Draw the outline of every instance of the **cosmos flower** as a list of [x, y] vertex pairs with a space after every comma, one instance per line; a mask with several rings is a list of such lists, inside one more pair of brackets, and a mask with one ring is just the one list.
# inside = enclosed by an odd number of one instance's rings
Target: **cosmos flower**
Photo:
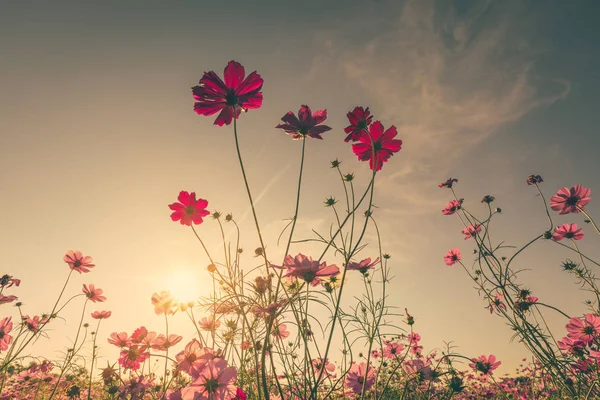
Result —
[[295, 258], [289, 255], [285, 257], [283, 266], [277, 266], [272, 264], [272, 267], [280, 269], [287, 269], [285, 277], [292, 278], [299, 278], [312, 285], [315, 286], [324, 281], [324, 278], [337, 275], [339, 272], [339, 268], [335, 265], [331, 265], [327, 266], [325, 262], [320, 263], [317, 261], [313, 261], [311, 257], [307, 257], [299, 253]]
[[584, 206], [588, 204], [591, 199], [591, 190], [580, 185], [576, 185], [570, 189], [566, 187], [561, 188], [555, 195], [550, 198], [550, 205], [553, 211], [557, 211], [561, 214], [575, 213], [579, 213], [579, 208], [583, 209]]
[[283, 124], [278, 124], [275, 128], [283, 130], [295, 140], [303, 140], [308, 136], [317, 139], [323, 139], [321, 134], [332, 129], [328, 126], [324, 125], [320, 125], [327, 117], [327, 110], [319, 110], [312, 114], [311, 108], [306, 105], [302, 105], [298, 113], [298, 117], [295, 116], [293, 112], [289, 111], [280, 119], [285, 123]]
[[589, 344], [597, 337], [600, 335], [600, 316], [592, 314], [586, 314], [583, 321], [579, 318], [571, 318], [566, 326], [568, 333], [568, 337], [573, 339], [580, 340]]
[[106, 296], [102, 296], [103, 290], [99, 288], [95, 288], [94, 284], [89, 284], [89, 286], [85, 284], [83, 284], [82, 292], [83, 292], [90, 301], [95, 302], [102, 302], [106, 300]]
[[195, 192], [181, 191], [178, 197], [178, 202], [170, 204], [169, 208], [174, 211], [171, 215], [171, 219], [174, 221], [179, 221], [183, 225], [191, 226], [192, 223], [196, 225], [203, 223], [203, 218], [211, 213], [205, 209], [209, 203], [203, 199], [196, 200], [196, 196]]
[[543, 178], [539, 175], [529, 175], [526, 181], [529, 186], [544, 182], [543, 181]]
[[224, 81], [213, 71], [204, 74], [199, 82], [199, 86], [192, 87], [192, 93], [195, 100], [194, 110], [198, 115], [210, 116], [220, 112], [213, 124], [221, 126], [231, 124], [234, 117], [234, 109], [236, 120], [241, 112], [250, 109], [257, 109], [261, 107], [263, 99], [261, 91], [263, 83], [261, 76], [255, 71], [246, 77], [244, 67], [236, 61], [230, 61], [224, 69]]
[[128, 348], [121, 351], [118, 361], [121, 366], [126, 369], [136, 370], [140, 368], [141, 363], [148, 359], [150, 355], [146, 350], [145, 346], [132, 345]]
[[363, 362], [359, 364], [354, 363], [351, 367], [346, 376], [345, 386], [351, 389], [354, 393], [361, 394], [364, 384], [365, 390], [369, 390], [374, 383], [375, 379], [375, 373], [373, 368], [369, 368], [367, 373], [367, 366], [366, 362]]
[[353, 151], [360, 161], [364, 161], [368, 160], [371, 170], [381, 170], [384, 163], [395, 153], [401, 150], [402, 141], [398, 139], [394, 139], [397, 134], [397, 130], [393, 125], [384, 132], [384, 128], [380, 121], [377, 121], [369, 126], [369, 134], [364, 134], [359, 138], [358, 143], [352, 145]]
[[87, 256], [83, 256], [80, 251], [75, 251], [69, 250], [64, 256], [63, 260], [69, 265], [70, 269], [74, 270], [80, 273], [86, 273], [91, 270], [88, 268], [92, 268], [96, 265], [91, 263], [93, 262], [91, 257]]
[[567, 238], [567, 239], [580, 240], [584, 237], [584, 232], [579, 228], [578, 228], [577, 224], [573, 223], [574, 224], [565, 224], [555, 227], [554, 232], [552, 236], [552, 240], [557, 241]]
[[363, 107], [355, 107], [354, 110], [348, 113], [347, 117], [350, 123], [348, 127], [344, 128], [344, 132], [348, 134], [344, 141], [349, 142], [350, 140], [354, 142], [358, 141], [363, 134], [366, 133], [368, 128], [372, 121], [373, 117], [370, 113], [369, 108], [364, 109]]
[[462, 203], [462, 199], [460, 200], [453, 200], [448, 203], [444, 208], [442, 211], [443, 216], [444, 215], [451, 215], [461, 208]]
[[364, 274], [370, 269], [373, 269], [379, 262], [379, 257], [372, 262], [371, 263], [371, 258], [368, 258], [363, 260], [359, 262], [355, 262], [351, 261], [348, 264], [346, 268], [348, 270], [357, 270]]
[[160, 293], [154, 293], [151, 298], [151, 301], [154, 307], [156, 315], [169, 314], [173, 314], [177, 308], [178, 304], [169, 291], [163, 291]]
[[112, 313], [110, 312], [112, 311], [96, 311], [91, 314], [92, 318], [97, 319], [106, 319], [110, 317]]
[[444, 182], [441, 183], [437, 186], [440, 188], [449, 188], [449, 189], [453, 187], [453, 184], [458, 182], [458, 179], [454, 178], [450, 178]]
[[457, 248], [453, 248], [448, 251], [444, 257], [444, 262], [445, 260], [446, 265], [451, 266], [461, 260], [461, 254], [459, 249]]
[[469, 225], [469, 226], [462, 230], [462, 232], [465, 236], [465, 240], [469, 239], [476, 236], [481, 230], [481, 226], [479, 225]]
[[468, 365], [476, 372], [480, 372], [484, 375], [492, 375], [494, 370], [498, 368], [501, 363], [500, 361], [496, 361], [496, 357], [493, 355], [488, 356], [482, 355], [480, 357], [474, 358], [471, 361], [473, 362]]
[[6, 351], [11, 343], [13, 342], [13, 337], [8, 334], [12, 331], [13, 325], [11, 319], [13, 318], [9, 316], [4, 318], [0, 320], [0, 351]]

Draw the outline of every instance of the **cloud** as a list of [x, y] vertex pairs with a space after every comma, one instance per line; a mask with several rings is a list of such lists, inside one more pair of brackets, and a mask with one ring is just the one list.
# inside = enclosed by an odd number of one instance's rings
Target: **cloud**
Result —
[[[569, 81], [542, 78], [535, 73], [537, 49], [543, 48], [519, 15], [528, 15], [517, 6], [483, 1], [473, 2], [469, 8], [455, 9], [449, 3], [418, 0], [406, 2], [397, 12], [395, 23], [387, 26], [381, 20], [382, 8], [372, 15], [373, 20], [362, 24], [379, 24], [383, 26], [381, 32], [372, 36], [357, 48], [344, 43], [343, 39], [337, 37], [333, 46], [338, 51], [332, 52], [331, 40], [327, 41], [322, 53], [334, 56], [348, 80], [368, 94], [371, 108], [384, 125], [396, 124], [403, 142], [404, 151], [392, 158], [402, 158], [403, 165], [381, 175], [380, 184], [396, 202], [401, 200], [414, 206], [404, 208], [413, 212], [418, 204], [420, 209], [431, 209], [422, 201], [454, 162], [478, 146], [491, 135], [498, 133], [500, 127], [516, 121], [537, 108], [549, 105], [567, 97], [570, 91]], [[321, 54], [313, 64], [313, 70], [324, 62]], [[387, 11], [385, 19], [394, 18]]]

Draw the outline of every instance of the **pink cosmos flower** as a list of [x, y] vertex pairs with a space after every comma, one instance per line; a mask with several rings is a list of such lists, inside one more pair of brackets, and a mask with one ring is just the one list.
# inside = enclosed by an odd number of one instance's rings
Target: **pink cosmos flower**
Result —
[[128, 347], [131, 343], [131, 341], [126, 332], [116, 333], [118, 332], [112, 332], [109, 339], [107, 339], [108, 343], [115, 345], [115, 346], [123, 348], [124, 347]]
[[348, 113], [347, 117], [350, 123], [348, 127], [344, 128], [344, 132], [348, 134], [344, 141], [348, 143], [351, 139], [354, 142], [358, 141], [363, 134], [366, 133], [368, 128], [372, 121], [373, 117], [370, 113], [369, 108], [364, 109], [363, 107], [355, 107], [353, 111]]
[[407, 337], [408, 341], [412, 344], [415, 344], [419, 343], [421, 339], [421, 335], [417, 333], [409, 333]]
[[493, 355], [488, 356], [482, 355], [477, 358], [473, 358], [471, 361], [473, 362], [468, 365], [475, 371], [480, 372], [484, 375], [492, 375], [494, 370], [498, 368], [501, 363], [500, 361], [496, 361], [496, 357]]
[[448, 251], [444, 257], [444, 262], [445, 260], [446, 265], [451, 266], [461, 260], [461, 254], [459, 249], [457, 248], [453, 248]]
[[234, 400], [247, 400], [247, 395], [241, 388], [237, 388], [236, 391], [236, 398], [235, 396]]
[[345, 386], [349, 388], [355, 392], [353, 393], [362, 394], [363, 385], [364, 383], [365, 391], [369, 390], [374, 383], [375, 379], [375, 373], [373, 368], [369, 368], [367, 373], [367, 364], [363, 362], [359, 364], [354, 363], [346, 375]]
[[166, 351], [166, 350], [180, 342], [183, 338], [183, 337], [175, 334], [171, 334], [167, 337], [161, 333], [155, 340], [152, 348], [156, 350], [162, 351]]
[[334, 372], [336, 368], [334, 364], [328, 361], [328, 359], [323, 360], [322, 358], [318, 358], [311, 361], [313, 368], [317, 377], [323, 368], [323, 377], [333, 377], [335, 376]]
[[449, 178], [448, 180], [438, 185], [439, 188], [444, 188], [444, 187], [448, 188], [452, 188], [454, 183], [458, 183], [458, 179], [453, 178]]
[[490, 313], [493, 313], [495, 309], [496, 310], [506, 310], [506, 306], [503, 301], [504, 297], [504, 294], [500, 292], [497, 292], [494, 297], [490, 302], [489, 306], [488, 306]]
[[178, 197], [178, 202], [170, 204], [169, 208], [174, 211], [171, 215], [171, 219], [174, 221], [179, 221], [183, 225], [191, 226], [192, 223], [196, 225], [203, 223], [203, 218], [211, 213], [205, 209], [209, 203], [203, 199], [196, 200], [196, 196], [195, 192], [188, 193], [187, 191], [181, 191]]
[[11, 322], [12, 317], [4, 317], [0, 322], [0, 351], [6, 351], [11, 343], [13, 342], [13, 337], [8, 334], [12, 331], [13, 325], [12, 320]]
[[600, 336], [600, 317], [593, 314], [586, 314], [583, 321], [579, 318], [571, 318], [569, 322], [566, 326], [568, 333], [568, 337], [573, 339], [580, 340], [588, 344], [592, 342], [594, 338]]
[[[364, 134], [359, 138], [358, 143], [352, 145], [353, 151], [360, 161], [365, 161], [369, 160], [370, 170], [381, 170], [384, 163], [395, 153], [401, 150], [402, 141], [398, 139], [394, 139], [397, 135], [396, 126], [392, 126], [384, 132], [384, 128], [379, 120], [369, 126], [369, 134]], [[375, 157], [373, 159], [373, 153]]]
[[277, 340], [285, 339], [285, 338], [289, 337], [290, 333], [287, 329], [287, 325], [282, 323], [283, 324], [278, 324], [276, 320], [273, 327], [272, 334], [276, 339]]
[[195, 378], [197, 378], [206, 365], [208, 361], [214, 357], [214, 353], [212, 349], [208, 348], [203, 348], [196, 338], [191, 340], [185, 347], [184, 349], [176, 355], [177, 367], [178, 370], [183, 371]]
[[383, 351], [383, 356], [386, 358], [393, 359], [399, 356], [404, 349], [404, 345], [393, 341], [387, 340], [389, 341], [385, 341], [385, 347]]
[[443, 216], [444, 215], [451, 215], [461, 208], [462, 203], [462, 199], [460, 200], [453, 200], [448, 203], [444, 208], [442, 211]]
[[584, 233], [580, 227], [578, 230], [578, 225], [574, 223], [572, 224], [564, 224], [560, 226], [555, 227], [554, 232], [552, 236], [552, 240], [559, 241], [565, 238], [570, 239], [576, 240], [580, 240], [584, 237]]
[[39, 316], [30, 317], [27, 315], [23, 315], [22, 320], [23, 318], [23, 323], [28, 330], [32, 332], [37, 332], [41, 325], [45, 324], [49, 320], [47, 318], [43, 318]]
[[584, 354], [584, 350], [587, 344], [581, 340], [568, 337], [564, 337], [559, 341], [557, 343], [562, 352], [566, 354], [571, 354], [576, 356], [580, 356]]
[[90, 271], [89, 267], [92, 268], [96, 265], [92, 263], [92, 258], [88, 256], [83, 256], [80, 251], [75, 251], [69, 250], [64, 256], [63, 260], [69, 265], [70, 269], [74, 270], [80, 273], [86, 273]]
[[110, 317], [112, 313], [110, 312], [112, 311], [96, 311], [91, 314], [92, 318], [97, 319], [106, 319]]
[[102, 302], [106, 300], [106, 296], [102, 296], [103, 290], [99, 288], [95, 288], [94, 284], [89, 284], [89, 286], [83, 283], [83, 287], [82, 291], [90, 301], [95, 302]]
[[12, 278], [14, 277], [7, 274], [6, 274], [1, 277], [0, 278], [0, 288], [9, 288], [13, 286], [13, 285], [18, 287], [20, 285], [21, 281], [20, 279]]
[[154, 307], [156, 315], [167, 314], [173, 314], [177, 308], [178, 304], [169, 291], [163, 291], [160, 293], [154, 293], [151, 298], [151, 301]]
[[559, 212], [559, 214], [579, 213], [578, 207], [582, 209], [588, 204], [591, 199], [591, 190], [580, 185], [577, 185], [570, 189], [566, 187], [561, 188], [555, 195], [550, 198], [550, 204], [552, 209]]
[[144, 346], [133, 345], [127, 349], [123, 349], [120, 353], [121, 355], [118, 361], [121, 366], [126, 369], [137, 370], [144, 361], [149, 358], [150, 354], [146, 350]]
[[299, 253], [295, 258], [289, 255], [285, 257], [283, 266], [278, 266], [271, 264], [272, 267], [280, 269], [288, 268], [285, 277], [292, 278], [299, 278], [312, 285], [315, 286], [324, 281], [324, 278], [337, 275], [339, 272], [339, 268], [335, 265], [331, 265], [327, 266], [325, 262], [319, 264], [319, 261], [313, 261], [311, 257], [307, 257]]
[[12, 302], [18, 299], [18, 297], [13, 295], [6, 296], [1, 294], [0, 295], [0, 304], [4, 304]]
[[357, 263], [357, 262], [350, 261], [345, 269], [350, 270], [357, 270], [364, 274], [370, 269], [373, 269], [379, 262], [379, 257], [372, 262], [371, 263], [371, 258], [368, 258], [361, 261]]
[[260, 75], [255, 71], [245, 78], [245, 69], [240, 63], [231, 60], [224, 69], [224, 81], [213, 71], [204, 74], [199, 82], [199, 86], [192, 87], [192, 93], [195, 100], [194, 110], [198, 115], [210, 116], [221, 111], [213, 124], [221, 126], [229, 125], [234, 117], [237, 119], [242, 111], [246, 112], [249, 109], [257, 109], [261, 107], [263, 99], [261, 91], [264, 82]]
[[143, 326], [138, 328], [132, 333], [131, 338], [131, 342], [135, 344], [139, 344], [143, 342], [145, 338], [148, 334], [148, 329]]
[[469, 226], [461, 231], [465, 236], [465, 240], [469, 239], [476, 236], [481, 230], [481, 226], [479, 225], [469, 225]]
[[285, 123], [283, 124], [279, 124], [274, 128], [282, 129], [295, 140], [303, 140], [308, 136], [317, 139], [323, 139], [321, 134], [332, 129], [328, 126], [324, 125], [320, 125], [327, 117], [327, 110], [319, 110], [312, 114], [311, 108], [306, 105], [302, 105], [298, 113], [298, 117], [295, 116], [293, 112], [289, 111], [280, 119]]
[[203, 317], [199, 322], [198, 320], [199, 325], [202, 330], [209, 331], [215, 331], [221, 325], [220, 321], [216, 320], [212, 317]]
[[[237, 371], [235, 367], [227, 367], [226, 361], [221, 359], [217, 359], [209, 361], [196, 380], [189, 387], [182, 389], [183, 400], [194, 400], [198, 399], [202, 400], [217, 399], [223, 400], [228, 399], [232, 399], [236, 396], [237, 388], [234, 384], [237, 376]], [[193, 396], [189, 395], [194, 392]]]

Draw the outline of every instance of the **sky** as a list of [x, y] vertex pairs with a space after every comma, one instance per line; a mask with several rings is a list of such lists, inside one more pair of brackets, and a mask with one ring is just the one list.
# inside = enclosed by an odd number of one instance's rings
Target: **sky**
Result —
[[[581, 184], [592, 189], [591, 215], [600, 215], [594, 193], [600, 189], [598, 147], [600, 91], [597, 2], [527, 1], [352, 1], [168, 2], [132, 1], [5, 2], [0, 18], [0, 185], [1, 224], [0, 247], [4, 272], [23, 280], [21, 287], [9, 293], [18, 295], [28, 315], [48, 313], [69, 272], [61, 257], [70, 249], [92, 256], [96, 265], [90, 274], [73, 276], [66, 293], [77, 294], [84, 282], [100, 286], [109, 300], [87, 310], [106, 309], [114, 313], [102, 326], [99, 337], [144, 326], [157, 330], [163, 329], [149, 302], [152, 293], [169, 288], [181, 297], [210, 294], [208, 260], [190, 230], [170, 221], [168, 206], [182, 189], [209, 200], [209, 211], [231, 212], [242, 226], [241, 244], [247, 255], [258, 246], [235, 152], [232, 127], [213, 126], [214, 118], [195, 115], [191, 90], [206, 70], [221, 73], [228, 61], [235, 60], [264, 77], [264, 106], [241, 116], [239, 123], [240, 144], [269, 251], [279, 258], [283, 256], [276, 237], [293, 214], [301, 145], [274, 127], [287, 111], [297, 112], [301, 104], [328, 111], [327, 125], [333, 128], [320, 140], [306, 142], [307, 161], [298, 224], [298, 237], [311, 237], [311, 228], [326, 233], [334, 218], [322, 202], [327, 196], [343, 197], [343, 188], [329, 162], [339, 158], [344, 172], [354, 172], [363, 191], [369, 179], [368, 167], [358, 162], [343, 138], [347, 112], [358, 105], [367, 106], [385, 126], [396, 125], [404, 146], [379, 173], [375, 191], [376, 214], [394, 277], [389, 303], [414, 314], [426, 351], [451, 343], [466, 356], [495, 353], [508, 373], [528, 354], [499, 317], [490, 314], [463, 270], [442, 263], [447, 249], [459, 246], [468, 265], [473, 243], [462, 240], [460, 220], [440, 214], [452, 195], [436, 186], [449, 177], [458, 178], [457, 192], [472, 212], [485, 213], [479, 199], [488, 193], [503, 210], [492, 230], [493, 238], [519, 247], [547, 229], [546, 214], [533, 190], [524, 183], [530, 173], [544, 176], [543, 191], [548, 197], [562, 187]], [[583, 315], [585, 298], [559, 264], [572, 255], [546, 241], [523, 253], [516, 266], [524, 271], [519, 278], [540, 298], [572, 315]], [[82, 305], [74, 300], [35, 347], [36, 353], [55, 358], [70, 344], [78, 324]], [[582, 251], [599, 257], [593, 230], [578, 216], [557, 216], [556, 222], [585, 224]], [[209, 219], [198, 229], [210, 249], [219, 249], [218, 225]], [[188, 339], [195, 330], [179, 316], [172, 329]], [[321, 254], [318, 246], [295, 244], [290, 253]], [[559, 336], [566, 321], [550, 314], [548, 320]], [[116, 361], [116, 350], [101, 342], [102, 356]], [[0, 316], [17, 315], [12, 305], [3, 305]], [[373, 231], [366, 235], [373, 258], [376, 254]], [[253, 268], [258, 262], [249, 255], [244, 268]], [[353, 277], [347, 284], [358, 291], [360, 281]], [[327, 263], [342, 263], [330, 252]]]

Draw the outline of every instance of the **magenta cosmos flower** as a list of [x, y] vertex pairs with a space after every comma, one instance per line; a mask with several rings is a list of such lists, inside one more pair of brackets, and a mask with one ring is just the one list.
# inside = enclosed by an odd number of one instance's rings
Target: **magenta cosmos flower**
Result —
[[198, 115], [210, 116], [221, 111], [213, 124], [221, 126], [229, 125], [234, 117], [234, 109], [236, 120], [241, 112], [250, 109], [257, 109], [261, 107], [263, 99], [261, 91], [264, 79], [255, 71], [245, 78], [245, 69], [241, 64], [235, 61], [230, 61], [224, 69], [224, 82], [217, 75], [214, 71], [205, 72], [199, 82], [199, 86], [192, 87], [193, 98], [197, 101], [194, 105], [194, 110]]
[[363, 362], [359, 364], [353, 364], [348, 372], [346, 376], [345, 385], [347, 387], [359, 395], [361, 393], [364, 385], [365, 390], [369, 390], [374, 383], [375, 379], [375, 373], [372, 368], [369, 368], [367, 373], [367, 364]]
[[552, 236], [552, 240], [559, 241], [565, 238], [570, 239], [577, 240], [581, 240], [584, 236], [584, 232], [579, 228], [578, 228], [577, 224], [573, 223], [574, 224], [564, 224], [560, 226], [555, 227], [554, 232]]
[[359, 138], [358, 143], [352, 145], [353, 151], [360, 161], [365, 161], [369, 160], [370, 170], [381, 170], [383, 163], [387, 161], [393, 154], [401, 150], [402, 141], [398, 139], [394, 139], [397, 135], [397, 130], [393, 125], [384, 132], [384, 128], [379, 120], [369, 126], [369, 134], [364, 134]]
[[373, 117], [370, 113], [369, 108], [364, 109], [363, 107], [355, 107], [353, 111], [348, 113], [347, 116], [350, 123], [348, 127], [344, 128], [345, 133], [349, 134], [344, 141], [348, 143], [351, 139], [354, 142], [358, 141], [363, 134], [366, 133], [368, 128], [372, 121]]
[[485, 375], [492, 375], [494, 370], [498, 368], [501, 363], [500, 361], [496, 361], [496, 357], [493, 355], [488, 356], [482, 355], [477, 358], [473, 358], [471, 363], [468, 365], [474, 370], [480, 372]]
[[11, 343], [13, 342], [13, 337], [9, 334], [13, 328], [12, 317], [4, 317], [0, 322], [0, 351], [6, 351]]
[[583, 209], [584, 206], [588, 204], [591, 199], [591, 190], [580, 185], [577, 185], [570, 189], [566, 187], [560, 189], [555, 195], [550, 198], [550, 205], [553, 210], [559, 212], [559, 214], [579, 213], [579, 208]]
[[188, 193], [187, 191], [181, 191], [178, 197], [179, 202], [170, 204], [169, 208], [174, 211], [171, 215], [171, 219], [174, 221], [179, 221], [183, 225], [191, 226], [192, 223], [197, 225], [202, 223], [204, 217], [210, 214], [206, 209], [208, 202], [203, 199], [196, 200], [196, 196], [195, 192]]
[[91, 263], [93, 262], [91, 257], [87, 256], [83, 256], [80, 251], [75, 251], [69, 250], [65, 255], [63, 259], [65, 263], [69, 265], [70, 269], [74, 270], [80, 273], [86, 273], [90, 271], [90, 268], [92, 268], [96, 265]]
[[459, 249], [457, 248], [452, 248], [452, 249], [448, 251], [444, 257], [444, 262], [445, 260], [446, 265], [451, 266], [461, 260], [461, 254]]
[[293, 112], [289, 111], [280, 119], [285, 123], [283, 124], [279, 124], [274, 128], [282, 129], [295, 140], [303, 140], [307, 136], [317, 139], [323, 139], [321, 134], [332, 129], [328, 126], [324, 125], [319, 125], [327, 119], [327, 110], [319, 110], [312, 114], [311, 108], [306, 105], [302, 105], [298, 113], [298, 117], [295, 116]]
[[272, 267], [280, 269], [288, 268], [285, 277], [292, 278], [298, 278], [303, 280], [313, 286], [317, 286], [319, 283], [323, 282], [325, 278], [337, 275], [339, 272], [339, 268], [335, 265], [331, 265], [327, 266], [325, 262], [320, 263], [317, 261], [313, 261], [312, 257], [307, 257], [299, 253], [295, 258], [289, 255], [285, 257], [283, 266], [279, 266], [271, 264]]

